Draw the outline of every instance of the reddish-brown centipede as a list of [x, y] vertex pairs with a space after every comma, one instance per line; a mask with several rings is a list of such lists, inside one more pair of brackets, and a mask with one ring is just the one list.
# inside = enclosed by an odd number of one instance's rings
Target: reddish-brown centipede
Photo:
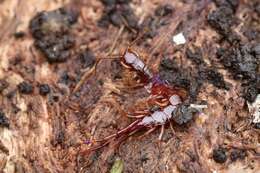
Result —
[[129, 117], [137, 119], [126, 127], [120, 130], [114, 134], [108, 136], [100, 140], [88, 141], [87, 143], [92, 145], [89, 151], [95, 150], [104, 146], [107, 145], [112, 138], [121, 137], [125, 138], [146, 127], [149, 127], [151, 131], [160, 126], [164, 129], [164, 125], [175, 118], [182, 110], [182, 103], [186, 96], [186, 94], [183, 90], [171, 87], [166, 81], [161, 80], [159, 76], [152, 73], [148, 67], [142, 60], [137, 52], [128, 47], [121, 56], [119, 56], [121, 64], [126, 68], [136, 71], [139, 76], [141, 77], [142, 81], [150, 95], [148, 101], [159, 108], [152, 112], [148, 110], [139, 111], [134, 113]]

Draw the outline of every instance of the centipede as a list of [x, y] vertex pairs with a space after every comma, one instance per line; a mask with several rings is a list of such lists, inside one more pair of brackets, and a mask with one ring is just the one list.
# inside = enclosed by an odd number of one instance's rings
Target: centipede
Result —
[[[150, 95], [147, 101], [151, 105], [156, 105], [156, 109], [138, 110], [127, 116], [135, 120], [124, 128], [123, 128], [115, 133], [105, 137], [101, 139], [93, 139], [92, 141], [86, 140], [85, 143], [89, 145], [87, 152], [97, 150], [106, 146], [113, 140], [119, 139], [121, 142], [126, 139], [130, 136], [144, 129], [147, 129], [147, 134], [153, 131], [159, 127], [161, 127], [161, 132], [158, 140], [161, 140], [164, 131], [165, 125], [173, 121], [177, 122], [179, 124], [186, 123], [189, 119], [180, 121], [180, 116], [183, 114], [193, 114], [198, 112], [193, 108], [189, 107], [189, 105], [184, 103], [187, 96], [186, 90], [172, 86], [166, 81], [160, 78], [159, 74], [154, 73], [149, 67], [142, 59], [139, 53], [131, 47], [132, 43], [124, 50], [122, 54], [118, 55], [114, 55], [113, 58], [103, 58], [106, 59], [118, 59], [123, 67], [132, 71], [135, 71], [141, 80], [138, 82], [142, 83], [146, 90]], [[98, 63], [103, 59], [99, 59]]]

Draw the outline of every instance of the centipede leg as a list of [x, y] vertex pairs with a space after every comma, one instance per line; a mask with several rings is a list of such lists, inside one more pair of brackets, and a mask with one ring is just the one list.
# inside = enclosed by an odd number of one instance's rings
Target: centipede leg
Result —
[[133, 131], [136, 129], [134, 129], [140, 121], [139, 119], [135, 121], [126, 127], [119, 131], [115, 133], [100, 140], [94, 140], [98, 142], [106, 141], [114, 137], [119, 136], [122, 134], [126, 133], [127, 132]]
[[175, 131], [173, 127], [171, 120], [169, 124], [172, 131], [173, 135], [175, 135]]
[[131, 115], [125, 114], [125, 117], [126, 115], [129, 119], [130, 118], [140, 119], [146, 116], [145, 114], [141, 115]]
[[146, 132], [137, 138], [139, 138], [140, 139], [146, 136], [151, 133], [158, 128], [157, 127], [156, 125], [155, 127], [153, 127]]
[[134, 115], [125, 114], [125, 116], [127, 116], [129, 118], [134, 118], [139, 119], [144, 117], [148, 115], [146, 114], [149, 114], [149, 110], [143, 110], [141, 111], [137, 111], [133, 113]]
[[[97, 146], [91, 148], [86, 151], [86, 152], [98, 150], [98, 149], [102, 148], [110, 143], [110, 141], [107, 141]], [[84, 152], [83, 153], [84, 155]]]
[[[101, 148], [107, 145], [111, 142], [111, 139], [114, 138], [116, 140], [116, 143], [120, 143], [126, 139], [130, 136], [134, 134], [144, 127], [137, 124], [141, 121], [137, 120], [125, 128], [116, 133], [105, 138], [101, 140], [96, 140], [94, 141], [100, 143], [100, 144], [96, 146], [89, 149], [87, 150], [92, 151], [93, 151]], [[115, 138], [113, 137], [117, 137], [118, 138]]]
[[165, 125], [161, 125], [161, 131], [158, 139], [160, 140], [158, 141], [161, 141], [164, 133]]

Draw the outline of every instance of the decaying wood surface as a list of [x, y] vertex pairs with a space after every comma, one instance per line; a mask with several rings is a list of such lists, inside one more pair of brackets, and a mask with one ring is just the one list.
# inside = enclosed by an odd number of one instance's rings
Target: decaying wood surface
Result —
[[[6, 119], [4, 124], [0, 116], [0, 172], [10, 173], [37, 172], [108, 172], [117, 158], [123, 160], [124, 172], [180, 172], [255, 173], [260, 171], [260, 130], [251, 121], [251, 117], [246, 104], [252, 97], [244, 97], [247, 87], [259, 94], [259, 87], [252, 84], [250, 80], [259, 85], [259, 51], [260, 25], [260, 4], [257, 0], [225, 1], [227, 3], [238, 2], [238, 5], [231, 5], [229, 14], [236, 19], [234, 24], [228, 24], [227, 29], [214, 25], [215, 18], [209, 20], [209, 14], [221, 8], [221, 1], [198, 0], [134, 0], [110, 6], [98, 0], [40, 0], [0, 0], [0, 110]], [[142, 132], [128, 139], [119, 145], [116, 140], [103, 149], [90, 153], [84, 154], [88, 147], [86, 140], [104, 137], [130, 124], [132, 120], [123, 116], [121, 110], [131, 111], [145, 108], [145, 104], [149, 94], [143, 89], [128, 89], [137, 84], [133, 72], [123, 69], [117, 60], [104, 60], [97, 67], [95, 75], [86, 78], [95, 58], [106, 57], [109, 53], [118, 54], [136, 37], [138, 29], [144, 36], [132, 47], [141, 53], [144, 60], [154, 72], [159, 74], [172, 85], [177, 85], [185, 89], [190, 96], [188, 102], [199, 104], [207, 104], [207, 108], [194, 117], [192, 121], [184, 125], [175, 124], [173, 130], [167, 127], [162, 141], [158, 141], [159, 130], [141, 138]], [[250, 74], [243, 79], [234, 77], [237, 71], [226, 66], [218, 56], [226, 58], [234, 54], [238, 56], [235, 51], [227, 55], [217, 53], [219, 48], [223, 48], [227, 51], [236, 48], [237, 53], [243, 49], [242, 57], [249, 48], [253, 52], [250, 61], [256, 59], [255, 68], [245, 72]], [[60, 19], [50, 18], [44, 34], [37, 38], [38, 28], [32, 32], [34, 25], [30, 23], [40, 11], [54, 11], [61, 7], [74, 12], [77, 19], [69, 24], [56, 24]], [[53, 42], [64, 37], [56, 33], [47, 33], [54, 28], [73, 39], [71, 45], [61, 50], [57, 57], [47, 58], [52, 52], [53, 45], [47, 45], [52, 36], [57, 36]], [[183, 45], [175, 45], [172, 41], [172, 36], [181, 32], [184, 34], [187, 42]], [[226, 160], [222, 163], [217, 163], [213, 150], [223, 150]], [[48, 84], [50, 91], [47, 95], [42, 94], [39, 89], [41, 84]], [[24, 80], [32, 86], [32, 91], [26, 86], [20, 86]], [[234, 33], [239, 39], [239, 41], [230, 36]], [[244, 75], [244, 71], [239, 71], [239, 76]], [[39, 45], [43, 41], [46, 47]], [[118, 12], [125, 20], [119, 18]], [[67, 44], [63, 39], [62, 45]], [[61, 55], [66, 58], [60, 60]]]

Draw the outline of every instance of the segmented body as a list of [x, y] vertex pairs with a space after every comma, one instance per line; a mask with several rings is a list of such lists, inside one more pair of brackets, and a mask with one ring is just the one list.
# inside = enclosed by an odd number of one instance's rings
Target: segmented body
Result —
[[101, 140], [97, 140], [95, 141], [100, 143], [100, 144], [89, 149], [88, 151], [92, 151], [103, 147], [107, 145], [112, 138], [121, 137], [124, 139], [129, 136], [146, 127], [150, 128], [159, 126], [163, 126], [167, 123], [174, 119], [176, 115], [176, 112], [178, 112], [178, 107], [182, 102], [180, 96], [176, 95], [172, 95], [171, 97], [170, 95], [169, 102], [170, 104], [160, 110], [158, 110], [149, 115], [147, 115], [141, 118], [139, 118], [126, 127], [111, 135], [106, 137]]
[[149, 68], [148, 67], [139, 57], [138, 53], [134, 51], [129, 48], [124, 52], [121, 63], [124, 67], [133, 69], [135, 71], [141, 76], [142, 82], [146, 83], [150, 81], [153, 77], [153, 75]]
[[149, 116], [145, 116], [138, 124], [139, 125], [147, 126], [154, 125], [163, 125], [167, 123], [167, 121], [169, 121], [173, 118], [175, 109], [177, 108], [177, 105], [182, 103], [181, 98], [177, 95], [172, 95], [169, 100], [170, 104], [162, 109], [163, 110], [156, 111]]
[[145, 115], [140, 115], [136, 113], [135, 116], [130, 116], [137, 119], [126, 127], [113, 134], [106, 137], [101, 140], [94, 140], [100, 144], [96, 146], [89, 149], [93, 151], [99, 148], [103, 147], [108, 144], [111, 138], [122, 137], [127, 137], [145, 127], [149, 127], [150, 128], [159, 126], [163, 126], [167, 123], [175, 118], [178, 111], [179, 105], [182, 104], [182, 101], [185, 97], [185, 92], [182, 90], [170, 87], [166, 81], [160, 79], [159, 75], [154, 75], [150, 70], [146, 64], [140, 59], [138, 54], [134, 51], [128, 48], [121, 57], [121, 64], [125, 67], [134, 71], [136, 71], [141, 78], [141, 82], [144, 84], [147, 91], [151, 94], [151, 98], [147, 101], [154, 103], [160, 107], [153, 112], [146, 113], [150, 111], [143, 111]]

